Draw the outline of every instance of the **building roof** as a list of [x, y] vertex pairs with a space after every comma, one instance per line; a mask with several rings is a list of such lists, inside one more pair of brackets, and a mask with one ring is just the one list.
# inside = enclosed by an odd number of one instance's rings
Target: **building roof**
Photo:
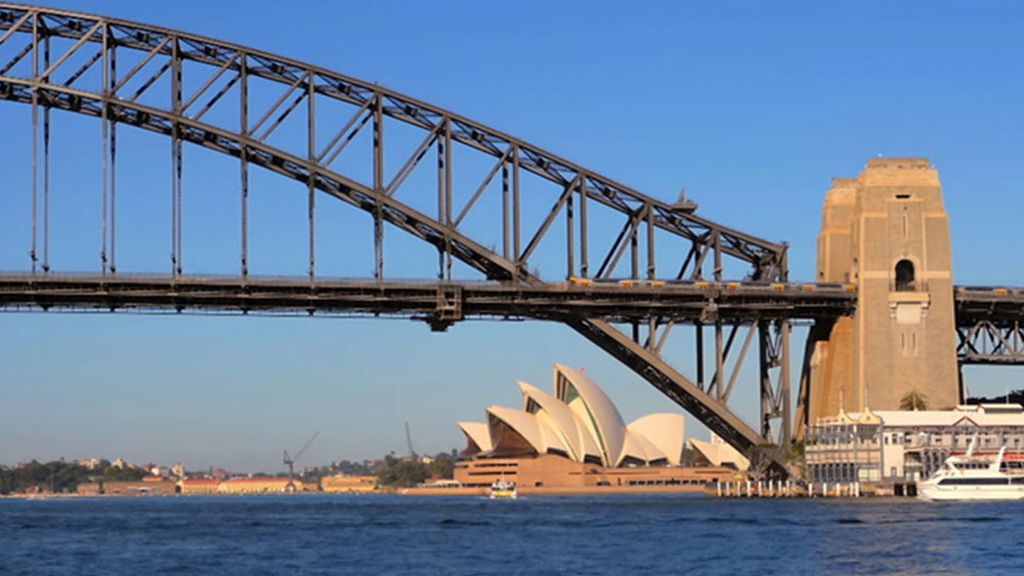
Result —
[[608, 396], [588, 377], [581, 372], [556, 363], [553, 371], [554, 395], [544, 392], [525, 382], [518, 383], [523, 399], [523, 410], [497, 406], [486, 408], [487, 422], [458, 422], [460, 427], [470, 443], [470, 450], [477, 448], [479, 452], [497, 454], [530, 451], [540, 454], [556, 452], [578, 462], [598, 461], [605, 466], [612, 467], [639, 463], [643, 464], [660, 463], [680, 465], [684, 431], [684, 420], [681, 414], [652, 414], [641, 418], [626, 426], [620, 414]]
[[648, 440], [660, 451], [671, 465], [680, 465], [684, 441], [685, 429], [685, 420], [683, 415], [675, 413], [656, 413], [641, 417], [629, 424], [627, 428], [630, 433], [639, 434]]
[[587, 455], [600, 459], [601, 451], [585, 424], [567, 405], [558, 399], [521, 380], [518, 384], [523, 395], [524, 410], [536, 415], [547, 423], [557, 433], [569, 449], [571, 457], [577, 461], [583, 461]]
[[699, 453], [714, 466], [722, 466], [728, 464], [732, 464], [741, 472], [749, 468], [749, 460], [734, 448], [723, 441], [716, 435], [712, 434], [710, 442], [693, 439], [688, 440], [691, 447]]
[[667, 463], [667, 456], [663, 453], [641, 434], [627, 429], [624, 438], [623, 448], [615, 463], [616, 467], [630, 464], [660, 462]]
[[958, 406], [951, 410], [892, 411], [873, 411], [842, 413], [836, 416], [818, 419], [817, 425], [822, 426], [855, 423], [881, 423], [888, 427], [946, 427], [958, 425], [979, 426], [1024, 426], [1024, 408], [1019, 404], [984, 404], [980, 405]]
[[476, 445], [477, 449], [487, 452], [493, 449], [489, 433], [487, 424], [480, 422], [458, 422], [457, 424], [470, 441]]
[[626, 429], [622, 417], [610, 399], [591, 379], [581, 372], [562, 364], [555, 364], [553, 376], [556, 397], [565, 404], [579, 416], [593, 434], [597, 445], [602, 450], [602, 459], [606, 466], [615, 466], [621, 458]]
[[522, 410], [496, 406], [492, 406], [487, 409], [489, 430], [493, 445], [493, 450], [501, 448], [502, 440], [498, 424], [505, 424], [523, 438], [540, 454], [544, 454], [553, 449], [565, 454], [569, 454], [569, 450], [560, 437], [549, 425], [535, 415]]

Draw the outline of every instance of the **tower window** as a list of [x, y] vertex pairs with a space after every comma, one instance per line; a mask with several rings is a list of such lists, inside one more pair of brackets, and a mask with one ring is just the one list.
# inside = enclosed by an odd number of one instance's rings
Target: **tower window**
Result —
[[895, 267], [895, 285], [896, 291], [914, 291], [915, 276], [914, 265], [910, 260], [904, 259], [898, 262]]

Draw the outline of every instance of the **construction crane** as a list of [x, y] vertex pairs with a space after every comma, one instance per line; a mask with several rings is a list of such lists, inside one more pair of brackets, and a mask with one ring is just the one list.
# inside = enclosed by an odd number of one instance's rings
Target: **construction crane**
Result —
[[283, 463], [288, 466], [290, 483], [294, 481], [294, 464], [307, 450], [315, 439], [319, 436], [320, 432], [318, 430], [302, 447], [292, 458], [286, 449], [283, 453]]
[[412, 439], [408, 422], [405, 423], [405, 428], [407, 444], [410, 460], [417, 460], [417, 455], [413, 447]]

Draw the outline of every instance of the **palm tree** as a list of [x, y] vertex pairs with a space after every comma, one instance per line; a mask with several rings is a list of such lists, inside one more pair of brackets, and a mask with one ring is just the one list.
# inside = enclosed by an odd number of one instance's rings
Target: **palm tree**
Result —
[[915, 389], [902, 396], [900, 402], [900, 410], [910, 411], [927, 410], [927, 397]]

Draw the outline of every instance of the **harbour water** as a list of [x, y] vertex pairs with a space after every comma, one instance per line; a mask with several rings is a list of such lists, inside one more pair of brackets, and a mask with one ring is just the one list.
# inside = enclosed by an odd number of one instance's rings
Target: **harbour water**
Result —
[[0, 499], [0, 575], [99, 574], [110, 576], [145, 574], [444, 574], [448, 575], [663, 574], [939, 574], [1020, 575], [1024, 570], [1024, 503], [933, 503], [899, 499], [723, 499], [687, 496], [524, 497], [516, 501], [495, 501], [473, 497], [408, 497], [385, 495], [297, 495], [293, 496], [86, 498], [38, 500]]

